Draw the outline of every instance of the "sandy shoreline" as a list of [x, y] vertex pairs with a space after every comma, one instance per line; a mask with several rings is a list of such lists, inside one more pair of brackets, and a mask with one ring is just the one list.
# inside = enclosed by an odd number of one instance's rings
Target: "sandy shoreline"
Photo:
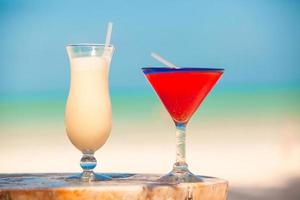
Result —
[[[221, 177], [230, 181], [232, 187], [282, 187], [290, 178], [300, 176], [300, 148], [299, 137], [296, 133], [300, 126], [294, 123], [287, 125], [294, 128], [286, 129], [286, 124], [272, 124], [262, 126], [258, 122], [248, 130], [243, 130], [244, 124], [234, 126], [227, 123], [227, 127], [207, 125], [201, 124], [201, 128], [196, 124], [189, 127], [187, 150], [187, 157], [191, 172], [198, 174]], [[69, 141], [64, 131], [63, 123], [57, 121], [49, 124], [44, 123], [34, 126], [13, 126], [1, 127], [1, 138], [0, 143], [1, 159], [0, 173], [49, 172], [80, 172], [79, 161], [81, 154]], [[157, 173], [167, 173], [171, 168], [175, 156], [174, 139], [172, 122], [163, 121], [164, 126], [156, 125], [161, 123], [154, 122], [152, 128], [146, 124], [136, 125], [116, 122], [110, 138], [106, 145], [95, 154], [98, 160], [97, 171], [112, 172]], [[286, 135], [283, 130], [291, 131]], [[234, 134], [237, 132], [243, 132], [246, 134]]]

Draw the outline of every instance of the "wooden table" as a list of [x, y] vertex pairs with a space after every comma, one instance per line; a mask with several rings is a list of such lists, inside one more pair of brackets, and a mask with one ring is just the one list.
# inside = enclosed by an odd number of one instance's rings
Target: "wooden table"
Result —
[[[160, 176], [160, 175], [155, 174], [106, 174], [114, 177], [114, 180], [102, 182], [82, 183], [76, 181], [72, 181], [65, 179], [71, 175], [69, 174], [53, 174], [0, 174], [0, 200], [50, 200], [54, 199], [63, 200], [67, 199], [70, 200], [87, 200], [91, 199], [96, 200], [111, 200], [115, 199], [126, 200], [169, 200], [173, 199], [188, 200], [227, 200], [228, 181], [212, 177], [203, 177], [204, 182], [190, 183], [184, 183], [175, 185], [169, 184], [163, 184], [156, 181]], [[124, 178], [117, 178], [121, 175]]]

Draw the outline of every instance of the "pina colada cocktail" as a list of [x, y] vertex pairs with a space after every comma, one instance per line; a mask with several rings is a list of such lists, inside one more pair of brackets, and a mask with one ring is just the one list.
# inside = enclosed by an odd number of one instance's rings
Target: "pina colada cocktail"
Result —
[[88, 181], [109, 180], [112, 178], [105, 175], [93, 173], [93, 170], [96, 166], [97, 162], [94, 156], [94, 152], [104, 145], [110, 134], [112, 123], [112, 115], [109, 91], [109, 70], [114, 48], [110, 43], [112, 28], [112, 24], [110, 21], [108, 25], [105, 44], [75, 44], [67, 45], [66, 48], [69, 58], [71, 75], [70, 88], [66, 106], [65, 117], [65, 121], [66, 131], [69, 138], [73, 145], [83, 153], [80, 164], [83, 170], [81, 174], [67, 178], [70, 179], [76, 179], [82, 181]]
[[176, 126], [176, 161], [171, 172], [165, 176], [161, 177], [160, 181], [172, 183], [193, 182], [201, 181], [200, 177], [194, 175], [188, 170], [188, 166], [185, 159], [185, 131], [187, 123], [207, 95], [219, 79], [223, 73], [223, 69], [195, 68], [142, 68], [143, 72], [174, 121]]
[[94, 156], [94, 152], [104, 145], [109, 136], [112, 124], [112, 115], [109, 91], [109, 82], [108, 80], [110, 63], [114, 48], [110, 45], [92, 44], [81, 44], [77, 45], [69, 45], [66, 47], [70, 63], [71, 74], [70, 89], [67, 101], [65, 115], [65, 122], [67, 134], [73, 145], [83, 153], [83, 156], [80, 162], [83, 172], [78, 176], [70, 177], [84, 181], [105, 180], [112, 179], [104, 175], [94, 173], [93, 170], [96, 166], [96, 160]]

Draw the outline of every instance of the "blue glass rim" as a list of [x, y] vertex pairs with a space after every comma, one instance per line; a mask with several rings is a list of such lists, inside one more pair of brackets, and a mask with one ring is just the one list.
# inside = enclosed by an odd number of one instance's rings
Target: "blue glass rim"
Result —
[[218, 72], [223, 73], [224, 71], [224, 69], [220, 68], [197, 68], [187, 67], [177, 68], [159, 67], [143, 67], [145, 68], [141, 68], [144, 73], [144, 74], [157, 73], [177, 72]]

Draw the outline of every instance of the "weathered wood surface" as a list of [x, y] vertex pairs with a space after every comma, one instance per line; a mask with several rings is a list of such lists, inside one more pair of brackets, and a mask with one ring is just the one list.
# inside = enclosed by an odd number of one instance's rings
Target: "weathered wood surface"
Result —
[[71, 200], [90, 200], [114, 200], [118, 199], [123, 200], [171, 200], [175, 199], [182, 200], [226, 200], [227, 196], [228, 184], [226, 180], [210, 177], [203, 177], [204, 182], [190, 183], [183, 183], [175, 185], [169, 184], [163, 184], [156, 181], [160, 176], [156, 174], [121, 174], [124, 178], [118, 178], [120, 174], [107, 174], [113, 176], [114, 180], [102, 182], [82, 183], [76, 181], [72, 181], [65, 179], [71, 175], [69, 174], [0, 174], [0, 200], [53, 200], [51, 199], [64, 200], [66, 199]]

